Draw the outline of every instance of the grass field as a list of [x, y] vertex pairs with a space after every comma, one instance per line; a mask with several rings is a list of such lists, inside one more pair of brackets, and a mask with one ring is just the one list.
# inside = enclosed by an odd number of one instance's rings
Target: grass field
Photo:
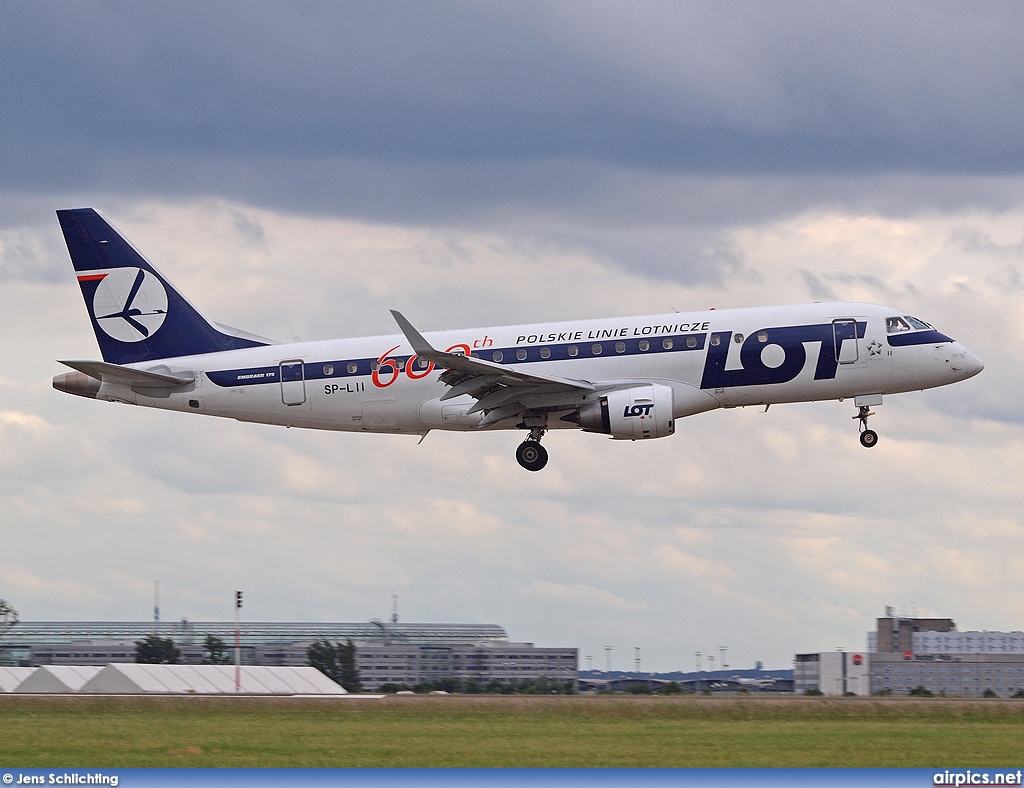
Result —
[[0, 697], [0, 767], [233, 766], [237, 767], [432, 766], [652, 766], [697, 767], [713, 766], [1010, 767], [1024, 762], [1024, 702], [991, 700], [859, 698], [751, 698], [464, 696], [336, 700], [177, 697], [173, 698]]

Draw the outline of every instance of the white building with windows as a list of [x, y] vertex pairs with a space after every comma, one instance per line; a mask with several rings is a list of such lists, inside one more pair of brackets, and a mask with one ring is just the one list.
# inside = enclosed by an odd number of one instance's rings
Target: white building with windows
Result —
[[869, 677], [869, 656], [863, 652], [834, 651], [809, 654], [796, 654], [794, 662], [794, 692], [801, 693], [817, 690], [826, 695], [868, 695], [871, 691]]
[[1024, 632], [951, 631], [949, 632], [914, 632], [912, 638], [914, 654], [1024, 654]]
[[1009, 698], [1024, 690], [1024, 654], [921, 654], [908, 657], [901, 653], [876, 653], [870, 655], [872, 692], [906, 696], [920, 687], [934, 695], [948, 695], [966, 697], [983, 697], [987, 690], [998, 697]]
[[[574, 648], [552, 648], [536, 647], [532, 644], [503, 641], [486, 641], [474, 644], [412, 644], [393, 639], [388, 643], [373, 641], [356, 642], [356, 659], [361, 681], [365, 690], [373, 690], [385, 684], [403, 684], [408, 686], [451, 679], [477, 682], [480, 686], [496, 680], [506, 683], [545, 679], [576, 684], [578, 672], [578, 650]], [[306, 653], [310, 643], [297, 643], [285, 648], [275, 647], [273, 661], [258, 648], [260, 664], [298, 665], [307, 664]]]

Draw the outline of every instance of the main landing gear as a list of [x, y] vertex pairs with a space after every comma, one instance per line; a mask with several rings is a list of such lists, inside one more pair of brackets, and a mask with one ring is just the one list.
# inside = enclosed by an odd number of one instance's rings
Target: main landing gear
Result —
[[517, 460], [524, 469], [531, 471], [539, 471], [544, 468], [548, 460], [548, 452], [541, 446], [540, 441], [545, 431], [539, 428], [532, 428], [529, 437], [517, 447], [516, 456]]
[[859, 420], [860, 438], [861, 445], [867, 448], [873, 447], [877, 444], [878, 436], [876, 432], [868, 428], [867, 423], [869, 417], [876, 414], [870, 410], [869, 406], [863, 405], [859, 407], [858, 414], [852, 417]]

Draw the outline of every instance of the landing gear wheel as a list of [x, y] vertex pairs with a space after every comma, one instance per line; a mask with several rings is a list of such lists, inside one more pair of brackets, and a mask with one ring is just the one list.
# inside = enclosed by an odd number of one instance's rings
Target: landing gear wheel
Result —
[[870, 410], [869, 406], [862, 405], [858, 407], [858, 414], [852, 418], [859, 421], [860, 433], [860, 441], [861, 445], [867, 448], [873, 447], [877, 444], [878, 436], [876, 432], [868, 428], [868, 418], [875, 414]]
[[548, 460], [548, 453], [537, 440], [526, 440], [517, 448], [516, 455], [517, 460], [522, 467], [530, 471], [539, 471], [544, 468]]

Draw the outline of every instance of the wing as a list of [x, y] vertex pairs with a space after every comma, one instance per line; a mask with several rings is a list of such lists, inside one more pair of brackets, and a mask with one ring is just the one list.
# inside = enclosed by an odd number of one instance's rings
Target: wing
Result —
[[445, 370], [439, 380], [451, 388], [440, 398], [446, 400], [467, 394], [477, 401], [468, 413], [485, 412], [479, 426], [483, 427], [506, 419], [520, 416], [530, 411], [543, 412], [577, 407], [585, 395], [597, 389], [591, 382], [516, 370], [507, 365], [460, 354], [437, 351], [400, 312], [390, 311], [417, 356], [427, 359]]

